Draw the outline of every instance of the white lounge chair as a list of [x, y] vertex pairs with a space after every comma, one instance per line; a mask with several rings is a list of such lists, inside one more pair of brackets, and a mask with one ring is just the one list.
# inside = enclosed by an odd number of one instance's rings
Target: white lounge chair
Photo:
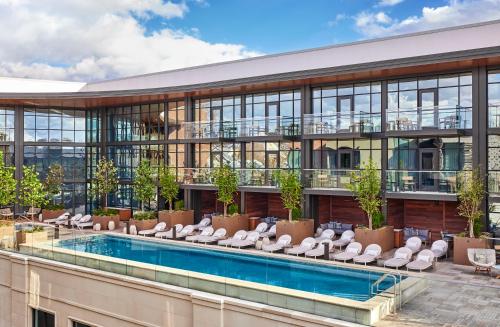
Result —
[[209, 244], [207, 243], [212, 243], [216, 242], [221, 239], [224, 238], [227, 233], [227, 232], [225, 228], [219, 228], [210, 236], [200, 236], [197, 238], [197, 242], [202, 243]]
[[256, 227], [254, 231], [258, 232], [260, 237], [260, 234], [266, 232], [268, 228], [268, 224], [264, 222], [260, 223], [256, 226]]
[[248, 232], [244, 230], [239, 230], [231, 237], [223, 240], [219, 240], [218, 243], [218, 245], [225, 246], [231, 246], [231, 245], [233, 242], [245, 239], [247, 236]]
[[159, 222], [161, 223], [157, 223], [153, 229], [149, 229], [140, 231], [139, 230], [138, 235], [143, 236], [152, 236], [159, 232], [160, 232], [164, 231], [166, 227], [166, 223], [164, 222]]
[[180, 233], [183, 228], [184, 227], [180, 224], [177, 224], [172, 228], [167, 231], [165, 231], [166, 225], [165, 226], [161, 231], [156, 231], [153, 235], [157, 238], [173, 238], [173, 230], [175, 227], [176, 233], [176, 234]]
[[289, 249], [286, 253], [292, 255], [297, 255], [304, 254], [308, 251], [313, 249], [316, 244], [316, 240], [312, 237], [308, 237], [303, 240], [302, 241], [300, 245]]
[[412, 261], [406, 265], [407, 270], [416, 270], [420, 271], [420, 272], [429, 268], [433, 266], [434, 258], [434, 254], [431, 250], [425, 249], [418, 253], [416, 259]]
[[409, 248], [412, 252], [413, 255], [419, 251], [420, 251], [422, 245], [422, 241], [419, 237], [413, 236], [415, 237], [410, 237], [406, 242], [405, 247]]
[[260, 234], [260, 237], [263, 238], [268, 237], [266, 238], [271, 238], [276, 236], [276, 224], [274, 225], [272, 225], [268, 231]]
[[80, 220], [83, 216], [82, 214], [76, 214], [76, 215], [70, 218], [68, 217], [70, 216], [58, 217], [62, 219], [59, 219], [54, 222], [55, 225], [64, 225], [68, 226], [70, 223], [71, 222], [75, 222]]
[[315, 238], [316, 243], [319, 243], [325, 240], [333, 240], [333, 239], [335, 236], [335, 231], [331, 229], [327, 229], [323, 231], [322, 230], [321, 235]]
[[306, 252], [305, 251], [305, 256], [308, 257], [315, 257], [313, 258], [322, 257], [324, 254], [324, 243], [328, 243], [328, 252], [330, 252], [333, 248], [333, 244], [332, 240], [328, 239], [321, 241], [317, 246], [317, 247], [313, 249]]
[[491, 270], [496, 264], [496, 254], [494, 249], [474, 248], [467, 249], [468, 257], [469, 261], [475, 268], [475, 272], [484, 271], [491, 275]]
[[85, 216], [84, 216], [76, 223], [76, 227], [80, 230], [82, 230], [87, 227], [93, 227], [92, 215], [87, 215]]
[[342, 249], [342, 247], [347, 245], [352, 242], [353, 242], [355, 234], [352, 230], [346, 230], [348, 231], [344, 231], [341, 236], [340, 239], [336, 240], [333, 241], [333, 246]]
[[[351, 260], [355, 257], [359, 255], [361, 253], [362, 247], [361, 243], [357, 242], [353, 242], [348, 244], [345, 250], [345, 251], [333, 255], [333, 260], [341, 261], [346, 262]], [[332, 241], [333, 244], [336, 241]]]
[[200, 231], [208, 227], [211, 223], [211, 219], [209, 218], [203, 218], [199, 223], [194, 225], [194, 230], [200, 230]]
[[42, 222], [50, 224], [54, 223], [54, 224], [58, 221], [62, 221], [67, 220], [70, 214], [66, 212], [65, 213], [57, 217], [58, 218], [47, 219]]
[[393, 257], [389, 259], [384, 262], [384, 267], [387, 267], [399, 269], [409, 263], [413, 254], [411, 250], [409, 248], [405, 247], [399, 247], [395, 252]]
[[262, 250], [266, 252], [276, 252], [282, 250], [290, 245], [291, 241], [291, 236], [287, 234], [285, 234], [280, 236], [276, 242], [271, 244], [265, 244], [262, 246]]
[[85, 218], [87, 220], [90, 215], [81, 216], [83, 215], [75, 215], [74, 217], [70, 218], [68, 223], [67, 224], [73, 227], [76, 227], [77, 223], [81, 220]]
[[379, 258], [382, 252], [382, 251], [381, 247], [377, 244], [371, 244], [367, 246], [362, 255], [357, 256], [353, 258], [353, 262], [356, 263], [361, 263], [367, 265], [367, 264], [372, 262]]
[[260, 233], [256, 231], [252, 231], [247, 234], [247, 235], [245, 239], [233, 241], [230, 245], [231, 247], [240, 248], [255, 246], [255, 245], [258, 240], [260, 236]]
[[[175, 234], [177, 239], [182, 239], [190, 235], [194, 232], [194, 226], [192, 225], [186, 225], [182, 230]], [[169, 239], [173, 238], [173, 233], [172, 231], [172, 235], [167, 235], [167, 239], [168, 237]]]
[[207, 236], [211, 236], [214, 232], [214, 231], [213, 227], [209, 226], [207, 226], [207, 227], [203, 229], [199, 235], [195, 235], [187, 236], [185, 240], [188, 241], [192, 242], [196, 242], [199, 237]]
[[446, 241], [442, 240], [437, 240], [431, 244], [431, 250], [434, 254], [435, 258], [438, 259], [444, 256], [447, 257], [448, 249], [448, 244]]

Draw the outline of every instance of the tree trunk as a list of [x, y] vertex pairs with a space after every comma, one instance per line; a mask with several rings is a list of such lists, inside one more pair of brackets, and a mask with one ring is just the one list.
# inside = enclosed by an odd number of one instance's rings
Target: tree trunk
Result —
[[228, 204], [224, 203], [224, 211], [223, 216], [224, 218], [227, 217], [227, 205]]
[[470, 238], [474, 238], [475, 237], [474, 232], [474, 222], [473, 220], [469, 220], [469, 236]]
[[289, 209], [289, 222], [292, 222], [293, 220], [293, 210], [291, 209]]
[[173, 212], [173, 201], [171, 200], [167, 201], [169, 202], [169, 208], [170, 212]]
[[368, 225], [369, 225], [368, 227], [371, 231], [373, 228], [372, 217], [373, 216], [369, 214], [368, 217]]

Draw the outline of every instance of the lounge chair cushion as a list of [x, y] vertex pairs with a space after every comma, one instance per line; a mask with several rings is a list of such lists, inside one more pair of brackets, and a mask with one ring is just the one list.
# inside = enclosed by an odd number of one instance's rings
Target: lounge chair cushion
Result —
[[426, 255], [420, 255], [419, 254], [418, 259], [422, 261], [429, 262], [430, 260], [430, 256]]
[[373, 256], [378, 256], [378, 252], [375, 250], [367, 250], [365, 254]]
[[394, 256], [394, 258], [399, 259], [407, 259], [407, 255], [404, 253], [400, 252], [396, 252]]
[[358, 254], [358, 249], [357, 249], [353, 247], [348, 247], [347, 249], [346, 247], [346, 252], [349, 253]]

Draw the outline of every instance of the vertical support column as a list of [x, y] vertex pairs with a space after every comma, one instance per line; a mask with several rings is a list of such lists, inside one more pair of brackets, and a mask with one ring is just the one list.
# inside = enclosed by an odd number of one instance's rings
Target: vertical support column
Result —
[[[14, 153], [15, 175], [15, 179], [19, 181], [22, 177], [22, 172], [24, 160], [24, 110], [23, 106], [15, 106], [15, 117], [14, 144]], [[16, 202], [14, 212], [19, 212], [22, 210]]]
[[387, 203], [386, 194], [388, 159], [388, 141], [386, 136], [385, 138], [386, 124], [386, 118], [388, 103], [388, 94], [387, 81], [383, 80], [381, 86], [381, 131], [383, 136], [381, 138], [381, 174], [382, 201], [382, 212], [387, 223]]
[[[240, 163], [241, 168], [245, 169], [246, 167], [246, 147], [247, 143], [245, 142], [240, 142], [240, 154], [241, 158]], [[246, 213], [246, 200], [245, 202], [246, 192], [244, 191], [240, 191], [240, 213]], [[240, 98], [240, 104], [241, 118], [246, 118], [247, 116], [245, 99], [245, 95], [241, 95]], [[242, 126], [240, 124], [240, 133], [241, 131]], [[240, 122], [241, 124], [241, 120], [240, 118]]]
[[[310, 169], [312, 165], [312, 141], [308, 140], [302, 139], [301, 144], [301, 177], [304, 184], [305, 176], [304, 169]], [[304, 115], [312, 112], [311, 103], [312, 105], [311, 93], [311, 89], [310, 85], [304, 85], [301, 90], [302, 95], [301, 102], [301, 115], [300, 119], [301, 123], [301, 135], [303, 135], [304, 129]], [[317, 224], [317, 217], [314, 217], [314, 209], [313, 211], [314, 202], [311, 195], [304, 195], [303, 216], [307, 218], [315, 218], [315, 224]]]
[[[191, 143], [187, 143], [183, 145], [184, 147], [184, 168], [192, 168], [194, 165], [193, 147]], [[186, 122], [194, 121], [194, 108], [192, 98], [187, 95], [184, 100], [185, 104], [185, 118], [184, 116]], [[184, 189], [184, 203], [186, 209], [194, 209], [193, 204], [193, 197], [192, 190], [188, 189]]]
[[[472, 142], [473, 154], [473, 167], [475, 168], [480, 167], [484, 175], [485, 186], [487, 189], [488, 157], [487, 159], [488, 143], [488, 110], [487, 87], [487, 68], [484, 66], [473, 69], [472, 76], [472, 128], [473, 138]], [[489, 229], [489, 216], [487, 208], [487, 198], [482, 204], [482, 209], [485, 213], [482, 223]]]

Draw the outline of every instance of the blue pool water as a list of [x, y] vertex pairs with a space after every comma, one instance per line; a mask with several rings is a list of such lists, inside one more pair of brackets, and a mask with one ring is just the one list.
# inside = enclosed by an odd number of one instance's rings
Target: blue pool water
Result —
[[[299, 262], [292, 260], [265, 257], [256, 255], [215, 250], [179, 245], [167, 244], [110, 235], [99, 235], [88, 238], [64, 240], [60, 242], [58, 246], [63, 248], [151, 264], [226, 277], [310, 292], [364, 301], [370, 298], [371, 286], [382, 274], [356, 269], [349, 269], [320, 264]], [[379, 290], [387, 289], [393, 282], [387, 281], [380, 286]]]

